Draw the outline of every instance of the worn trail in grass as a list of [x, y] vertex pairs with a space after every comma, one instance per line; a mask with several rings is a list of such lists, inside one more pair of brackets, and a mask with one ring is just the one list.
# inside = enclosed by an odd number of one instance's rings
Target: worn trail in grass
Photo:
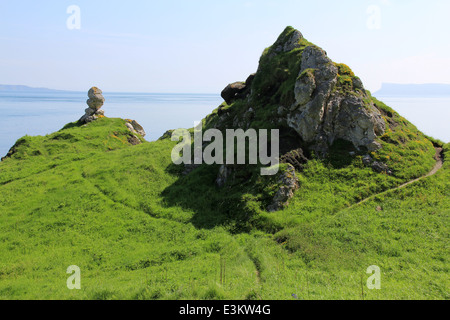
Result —
[[435, 154], [436, 164], [432, 170], [425, 175], [419, 178], [414, 179], [392, 189], [384, 191], [384, 192], [370, 196], [359, 202], [351, 206], [350, 208], [360, 205], [382, 194], [386, 194], [390, 192], [404, 188], [410, 185], [428, 177], [435, 175], [443, 166], [444, 159], [443, 148], [438, 147], [440, 148], [435, 148], [436, 150], [436, 156]]
[[[292, 299], [292, 293], [301, 299], [361, 299], [361, 279], [367, 279], [366, 268], [377, 264], [382, 270], [382, 290], [364, 292], [365, 299], [448, 299], [448, 244], [450, 172], [447, 161], [434, 175], [390, 192], [380, 193], [430, 171], [435, 164], [429, 143], [416, 143], [419, 137], [413, 135], [404, 156], [414, 155], [426, 161], [406, 160], [419, 168], [396, 178], [378, 174], [361, 165], [358, 158], [343, 161], [312, 159], [299, 175], [301, 186], [287, 209], [274, 213], [265, 212], [259, 189], [251, 183], [220, 190], [213, 185], [218, 169], [213, 166], [202, 167], [188, 176], [181, 176], [182, 169], [173, 165], [170, 156], [175, 143], [165, 140], [134, 146], [127, 144], [127, 131], [123, 120], [104, 118], [86, 127], [71, 126], [47, 137], [25, 137], [13, 157], [0, 164], [0, 184], [0, 203], [0, 299]], [[67, 289], [67, 268], [70, 264], [81, 267], [82, 290]], [[357, 207], [347, 208], [370, 195], [376, 195]]]

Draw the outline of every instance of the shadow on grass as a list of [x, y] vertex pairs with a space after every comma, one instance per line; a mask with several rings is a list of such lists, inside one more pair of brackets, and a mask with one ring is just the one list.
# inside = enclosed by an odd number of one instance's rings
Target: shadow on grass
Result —
[[359, 150], [354, 147], [353, 143], [345, 140], [340, 139], [336, 140], [330, 148], [328, 156], [323, 160], [327, 163], [330, 164], [333, 168], [337, 169], [341, 169], [351, 165], [354, 160], [356, 155], [363, 155], [367, 154], [367, 149], [363, 148]]
[[167, 170], [172, 173], [178, 173], [182, 176], [176, 182], [164, 190], [162, 194], [164, 201], [168, 207], [177, 206], [189, 211], [194, 211], [194, 215], [190, 221], [196, 228], [203, 229], [211, 229], [217, 226], [223, 226], [234, 233], [247, 232], [252, 228], [252, 220], [257, 213], [257, 209], [247, 206], [247, 199], [258, 199], [257, 185], [256, 183], [257, 177], [254, 173], [256, 167], [242, 166], [235, 168], [232, 181], [228, 183], [222, 188], [217, 187], [215, 183], [219, 169], [219, 165], [202, 165], [184, 177], [180, 174], [184, 167], [171, 164]]
[[[169, 173], [179, 175], [180, 179], [163, 191], [162, 196], [166, 205], [170, 207], [177, 206], [185, 210], [194, 212], [191, 222], [197, 228], [211, 229], [217, 226], [223, 226], [236, 233], [247, 232], [254, 228], [257, 223], [257, 217], [273, 200], [274, 195], [278, 190], [278, 176], [268, 177], [261, 176], [259, 166], [246, 165], [233, 167], [232, 174], [225, 186], [221, 188], [217, 187], [215, 182], [219, 171], [219, 165], [203, 165], [183, 177], [184, 166], [171, 165], [166, 169]], [[352, 164], [355, 156], [363, 151], [357, 151], [350, 142], [339, 140], [331, 147], [329, 157], [323, 161], [330, 163], [334, 168], [342, 168]], [[287, 154], [300, 145], [298, 139], [294, 139], [288, 131], [281, 136], [282, 152]], [[355, 151], [355, 155], [350, 153]]]

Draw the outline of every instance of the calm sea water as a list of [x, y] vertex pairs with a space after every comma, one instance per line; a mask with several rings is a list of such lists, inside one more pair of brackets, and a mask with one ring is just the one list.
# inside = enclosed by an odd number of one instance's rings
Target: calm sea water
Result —
[[[86, 108], [87, 93], [83, 92], [63, 92], [41, 93], [11, 92], [0, 92], [0, 156], [5, 155], [13, 144], [21, 137], [25, 135], [35, 136], [49, 134], [59, 130], [67, 123], [76, 121], [83, 115]], [[201, 94], [174, 94], [104, 93], [106, 101], [103, 107], [106, 116], [111, 117], [134, 119], [142, 125], [147, 132], [146, 141], [152, 141], [158, 139], [169, 129], [184, 128], [190, 128], [194, 126], [194, 122], [202, 119], [222, 103], [221, 95]]]
[[[85, 112], [87, 96], [85, 92], [63, 92], [41, 93], [11, 92], [0, 92], [0, 155], [5, 155], [16, 140], [25, 135], [46, 135], [61, 129], [65, 124], [78, 120]], [[128, 118], [137, 120], [145, 129], [147, 133], [146, 140], [151, 141], [156, 140], [166, 131], [170, 129], [193, 127], [195, 121], [199, 121], [223, 102], [219, 95], [201, 94], [147, 94], [125, 93], [104, 93], [106, 102], [103, 108], [108, 117]], [[423, 132], [446, 142], [450, 142], [450, 98], [385, 98], [379, 98], [416, 125]]]
[[376, 97], [395, 110], [401, 115], [418, 127], [418, 129], [429, 136], [436, 138], [444, 142], [449, 143], [450, 141], [450, 97], [416, 97], [412, 98], [394, 97]]

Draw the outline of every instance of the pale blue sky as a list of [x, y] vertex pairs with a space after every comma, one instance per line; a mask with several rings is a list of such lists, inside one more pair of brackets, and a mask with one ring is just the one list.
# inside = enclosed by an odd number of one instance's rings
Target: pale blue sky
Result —
[[[260, 0], [239, 1], [235, 0], [133, 1], [78, 0], [62, 1], [20, 1], [0, 0], [0, 84], [22, 84], [32, 86], [84, 91], [95, 84], [106, 91], [141, 92], [187, 92], [218, 93], [230, 82], [242, 80], [257, 69], [259, 58], [264, 48], [272, 44], [288, 24], [299, 29], [307, 39], [325, 49], [334, 61], [348, 64], [363, 80], [368, 89], [375, 91], [385, 82], [410, 83], [450, 83], [450, 36], [450, 0], [344, 0], [340, 1]], [[71, 5], [78, 5], [81, 10], [81, 30], [69, 30], [66, 25], [67, 9]], [[374, 15], [373, 6], [380, 12], [380, 20]]]

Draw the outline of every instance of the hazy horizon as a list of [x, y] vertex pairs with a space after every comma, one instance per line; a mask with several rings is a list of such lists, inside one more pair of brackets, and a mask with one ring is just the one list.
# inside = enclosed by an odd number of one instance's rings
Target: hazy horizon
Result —
[[[88, 91], [86, 90], [82, 91], [74, 90], [63, 90], [51, 88], [43, 87], [30, 87], [25, 85], [19, 84], [0, 84], [0, 92], [27, 92], [27, 89], [36, 90], [42, 90], [42, 92], [56, 92], [79, 93], [83, 93]], [[116, 94], [120, 93], [125, 94], [145, 94], [168, 95], [197, 95], [195, 94], [203, 95], [220, 96], [220, 92], [213, 93], [201, 92], [140, 92], [118, 91], [104, 91], [104, 93], [109, 93]], [[434, 83], [423, 83], [419, 84], [405, 83], [382, 83], [382, 87], [378, 90], [376, 92], [372, 92], [372, 94], [380, 94], [380, 97], [390, 97], [390, 95], [384, 95], [383, 86], [395, 86], [399, 88], [400, 86], [411, 87], [410, 89], [414, 88], [418, 86], [435, 86], [440, 88], [444, 85], [446, 89], [450, 88], [450, 84]], [[433, 95], [424, 94], [408, 95], [409, 94], [402, 95], [399, 90], [398, 95], [402, 97], [408, 98], [425, 97], [429, 96], [431, 99]], [[2, 90], [2, 87], [10, 87], [20, 87], [25, 89], [23, 90], [14, 90], [8, 91]], [[435, 97], [444, 97], [448, 96], [447, 92], [443, 94], [439, 94]]]

